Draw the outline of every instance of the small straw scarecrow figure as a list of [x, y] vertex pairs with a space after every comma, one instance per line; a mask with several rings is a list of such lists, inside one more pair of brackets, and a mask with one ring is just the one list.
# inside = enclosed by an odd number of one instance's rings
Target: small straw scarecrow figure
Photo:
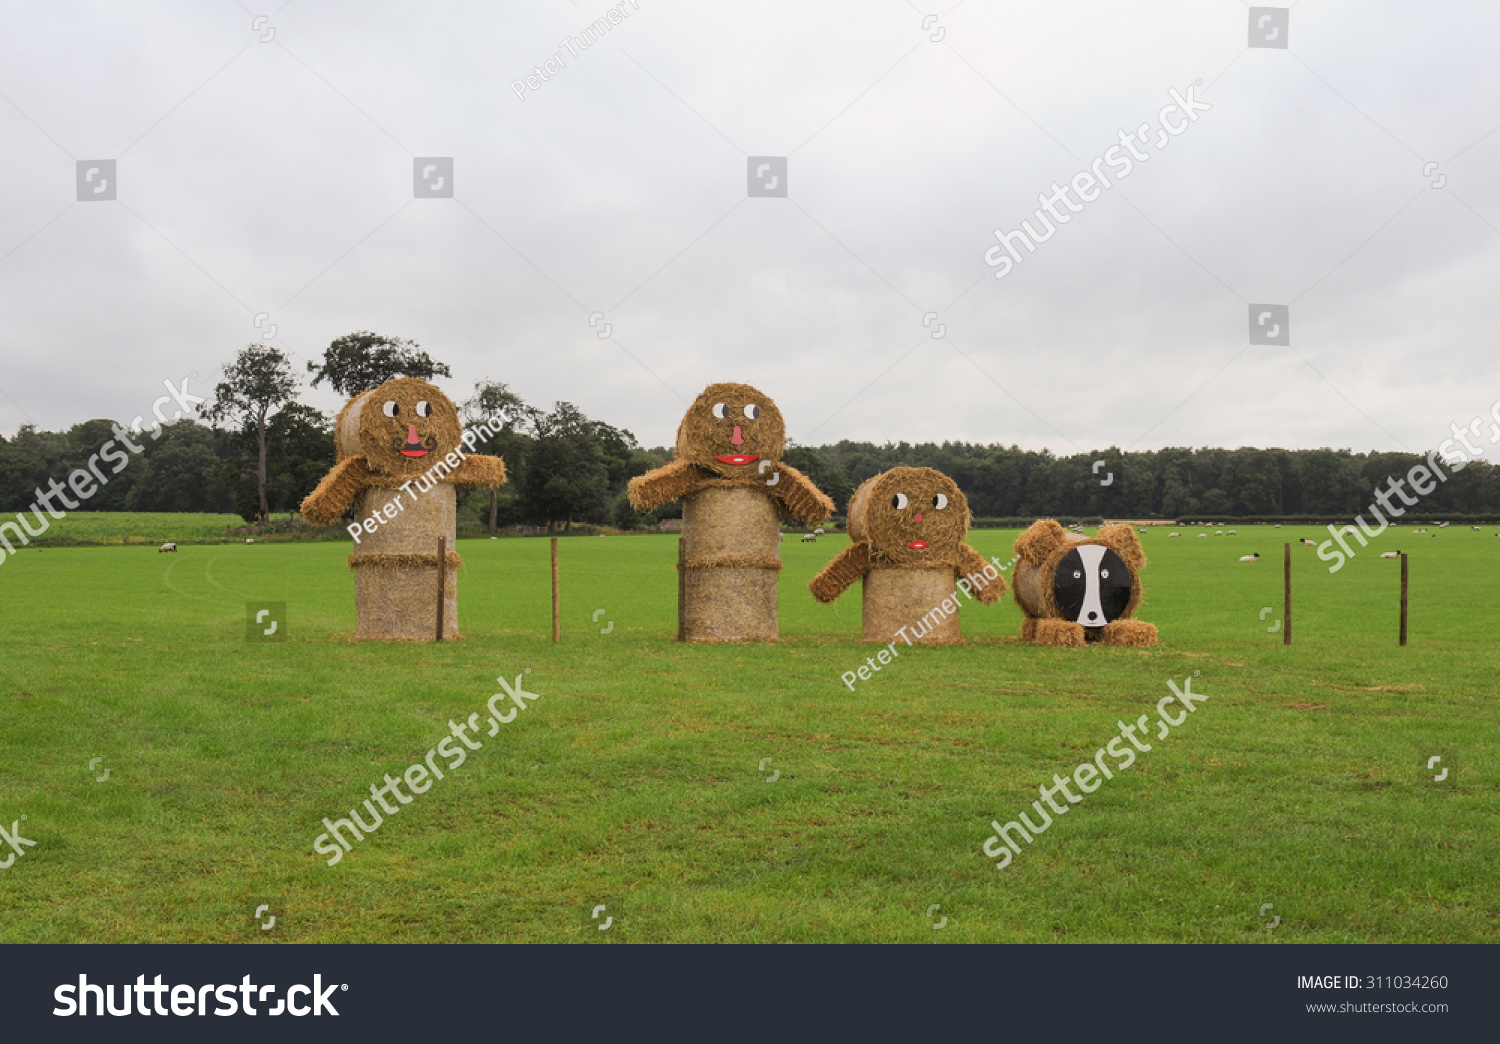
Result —
[[985, 604], [996, 603], [1007, 586], [998, 569], [964, 541], [971, 519], [965, 496], [948, 476], [932, 468], [898, 467], [868, 479], [856, 491], [849, 504], [848, 529], [852, 543], [815, 576], [808, 587], [817, 600], [830, 604], [857, 580], [863, 580], [863, 641], [889, 644], [898, 640], [949, 645], [961, 641], [957, 587]]
[[630, 503], [639, 510], [648, 510], [679, 498], [683, 500], [682, 632], [685, 640], [702, 642], [771, 641], [778, 637], [777, 580], [781, 568], [779, 515], [781, 511], [814, 526], [830, 516], [835, 504], [804, 475], [779, 459], [785, 447], [785, 424], [772, 400], [748, 384], [722, 383], [709, 386], [693, 403], [678, 428], [675, 461], [629, 482]]
[[357, 545], [347, 564], [356, 570], [357, 640], [431, 640], [436, 633], [437, 539], [446, 537], [443, 634], [458, 639], [456, 571], [463, 563], [455, 550], [457, 489], [468, 487], [495, 487], [507, 481], [501, 458], [465, 453], [478, 440], [474, 432], [463, 433], [454, 404], [435, 386], [416, 378], [395, 378], [352, 399], [340, 413], [336, 423], [337, 463], [301, 505], [302, 516], [315, 525], [329, 525], [353, 504], [355, 520], [348, 528]]

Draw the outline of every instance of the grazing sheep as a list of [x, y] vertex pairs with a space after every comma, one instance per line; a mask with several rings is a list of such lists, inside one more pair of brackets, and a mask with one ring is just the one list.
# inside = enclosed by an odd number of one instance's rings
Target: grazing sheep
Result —
[[1200, 538], [1206, 538], [1208, 534], [1205, 532], [1201, 532], [1196, 535]]
[[825, 535], [824, 531], [821, 527], [813, 529], [813, 535], [818, 536]]
[[1227, 531], [1227, 535], [1236, 535], [1236, 531], [1232, 529], [1231, 529]]
[[1417, 534], [1424, 534], [1429, 531], [1425, 529], [1415, 529], [1413, 532]]
[[1249, 555], [1240, 556], [1239, 561], [1246, 562], [1256, 561], [1260, 557], [1258, 553], [1253, 553]]
[[1471, 529], [1476, 532], [1480, 532], [1481, 531], [1481, 527], [1477, 526], [1472, 526]]
[[1390, 552], [1385, 552], [1380, 555], [1380, 558], [1385, 559], [1395, 559], [1400, 557], [1400, 551], [1392, 551]]
[[801, 542], [807, 543], [816, 541], [816, 535], [813, 533], [806, 533], [801, 538]]
[[1175, 538], [1181, 535], [1177, 532], [1172, 532], [1167, 535], [1171, 538]]
[[177, 543], [168, 541], [162, 544], [159, 549], [159, 553], [168, 552], [176, 553], [177, 549]]
[[1215, 535], [1224, 535], [1224, 531], [1221, 529], [1218, 530], [1217, 529]]
[[1316, 546], [1316, 541], [1309, 539], [1305, 538], [1301, 538], [1300, 543], [1310, 546]]

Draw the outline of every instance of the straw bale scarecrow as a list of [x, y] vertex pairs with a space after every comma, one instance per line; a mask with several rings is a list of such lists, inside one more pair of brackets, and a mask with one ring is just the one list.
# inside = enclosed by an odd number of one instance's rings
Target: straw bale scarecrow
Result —
[[681, 603], [683, 639], [701, 642], [768, 641], [777, 639], [777, 582], [781, 564], [779, 514], [783, 512], [812, 526], [821, 523], [834, 511], [834, 503], [804, 475], [779, 459], [785, 448], [785, 425], [780, 411], [768, 396], [746, 384], [718, 383], [702, 391], [678, 426], [675, 461], [629, 482], [629, 501], [639, 510], [649, 510], [679, 498], [683, 500]]
[[808, 587], [817, 600], [830, 604], [857, 580], [862, 580], [863, 641], [889, 644], [897, 640], [947, 645], [961, 641], [957, 587], [985, 604], [996, 603], [1007, 587], [997, 568], [964, 541], [971, 519], [965, 496], [948, 476], [932, 468], [898, 467], [868, 479], [854, 493], [848, 509], [848, 532], [853, 542], [815, 576]]
[[431, 640], [437, 623], [438, 539], [446, 537], [443, 634], [458, 639], [456, 570], [463, 565], [455, 547], [457, 490], [467, 487], [494, 487], [506, 482], [503, 460], [464, 452], [478, 437], [462, 431], [455, 405], [435, 386], [416, 378], [395, 378], [350, 400], [336, 421], [337, 463], [301, 505], [302, 516], [317, 526], [330, 524], [352, 505], [354, 521], [348, 528], [357, 545], [347, 564], [356, 572], [357, 640]]
[[1018, 558], [1012, 577], [1014, 598], [1025, 615], [1021, 632], [1022, 640], [1048, 645], [1079, 646], [1096, 642], [1109, 645], [1148, 646], [1156, 644], [1157, 626], [1133, 618], [1143, 594], [1139, 573], [1147, 561], [1135, 530], [1129, 525], [1103, 525], [1094, 538], [1069, 532], [1053, 519], [1037, 521], [1018, 538], [1013, 548]]

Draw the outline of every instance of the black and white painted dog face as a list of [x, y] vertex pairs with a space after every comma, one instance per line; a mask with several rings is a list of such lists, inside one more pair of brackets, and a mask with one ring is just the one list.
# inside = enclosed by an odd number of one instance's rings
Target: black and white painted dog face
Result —
[[1127, 566], [1117, 553], [1102, 544], [1087, 544], [1071, 550], [1061, 559], [1054, 577], [1054, 598], [1063, 616], [1087, 628], [1102, 627], [1121, 616], [1128, 607], [1132, 591], [1132, 576]]

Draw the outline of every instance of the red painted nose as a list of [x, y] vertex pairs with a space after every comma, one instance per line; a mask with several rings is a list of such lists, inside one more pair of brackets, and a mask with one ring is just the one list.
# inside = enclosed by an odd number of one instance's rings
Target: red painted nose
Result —
[[408, 445], [414, 445], [419, 443], [419, 438], [417, 430], [414, 424], [409, 424], [408, 438], [407, 441]]
[[740, 426], [734, 425], [733, 432], [731, 439], [731, 443], [736, 446], [743, 445], [744, 441]]
[[921, 523], [923, 520], [923, 514], [919, 512], [915, 514], [914, 519], [914, 523]]

